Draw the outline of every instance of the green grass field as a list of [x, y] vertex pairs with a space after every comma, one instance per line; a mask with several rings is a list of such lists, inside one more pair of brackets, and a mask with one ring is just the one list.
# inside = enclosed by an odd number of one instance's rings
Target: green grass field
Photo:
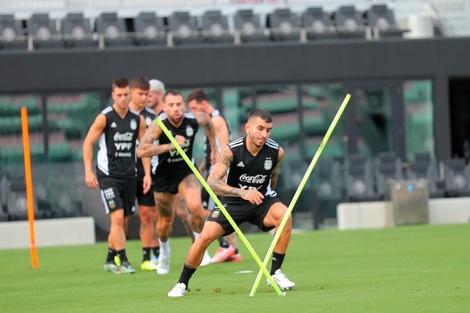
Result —
[[[447, 225], [443, 226], [411, 226], [377, 230], [343, 231], [315, 231], [293, 234], [283, 270], [297, 285], [295, 290], [287, 292], [285, 297], [277, 296], [273, 289], [268, 287], [263, 279], [254, 298], [247, 298], [259, 269], [245, 247], [240, 248], [245, 260], [239, 263], [216, 264], [198, 269], [190, 283], [190, 292], [183, 298], [168, 298], [167, 293], [177, 281], [190, 243], [188, 238], [171, 238], [172, 255], [170, 275], [139, 271], [133, 275], [116, 275], [102, 271], [107, 246], [104, 242], [90, 246], [38, 248], [39, 268], [33, 270], [28, 249], [14, 250], [0, 250], [0, 312], [9, 312], [236, 312], [466, 312], [470, 307], [470, 225]], [[246, 236], [262, 259], [273, 238], [268, 234], [251, 234]], [[130, 241], [127, 248], [129, 259], [137, 267], [140, 263], [140, 241]], [[240, 271], [254, 271], [246, 274], [236, 274]], [[216, 249], [214, 245], [209, 248], [211, 253]]]

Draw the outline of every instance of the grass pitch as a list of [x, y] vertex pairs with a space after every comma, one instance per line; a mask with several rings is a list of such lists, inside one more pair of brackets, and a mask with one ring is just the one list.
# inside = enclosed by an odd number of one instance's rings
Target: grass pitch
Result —
[[[293, 234], [283, 269], [289, 278], [298, 285], [284, 297], [277, 296], [273, 289], [268, 287], [263, 278], [254, 298], [247, 298], [259, 269], [245, 247], [239, 247], [244, 259], [239, 263], [214, 264], [197, 270], [190, 283], [190, 292], [183, 298], [173, 299], [167, 297], [167, 293], [177, 282], [190, 242], [188, 238], [171, 238], [172, 257], [170, 274], [166, 275], [139, 271], [133, 275], [116, 275], [102, 270], [107, 248], [106, 242], [88, 246], [38, 248], [39, 269], [32, 269], [29, 249], [9, 250], [0, 250], [0, 311], [5, 312], [233, 312], [430, 312], [463, 312], [470, 309], [470, 225], [430, 226], [426, 225], [373, 230], [343, 231], [315, 231]], [[268, 234], [251, 234], [246, 236], [262, 260], [273, 238]], [[127, 251], [131, 262], [137, 269], [140, 265], [141, 254], [140, 241], [129, 241]], [[211, 254], [217, 249], [215, 244], [210, 247]]]

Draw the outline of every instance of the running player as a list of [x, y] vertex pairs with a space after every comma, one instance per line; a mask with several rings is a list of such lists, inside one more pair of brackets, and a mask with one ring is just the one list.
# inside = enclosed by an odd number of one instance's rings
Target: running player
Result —
[[[246, 222], [257, 225], [259, 229], [266, 232], [279, 227], [283, 218], [287, 211], [287, 207], [279, 200], [275, 191], [280, 165], [284, 156], [284, 151], [277, 143], [269, 138], [272, 128], [272, 116], [268, 111], [260, 109], [254, 109], [249, 115], [245, 126], [246, 136], [233, 141], [223, 149], [208, 179], [208, 183], [216, 195], [222, 196], [220, 201], [237, 225]], [[178, 282], [168, 294], [169, 297], [183, 297], [187, 292], [189, 281], [201, 262], [204, 252], [210, 244], [221, 236], [232, 233], [234, 229], [219, 208], [215, 208], [207, 219], [200, 236], [190, 248]], [[270, 274], [281, 290], [288, 290], [294, 288], [295, 284], [282, 273], [281, 268], [291, 236], [292, 224], [292, 219], [290, 216], [274, 249]]]

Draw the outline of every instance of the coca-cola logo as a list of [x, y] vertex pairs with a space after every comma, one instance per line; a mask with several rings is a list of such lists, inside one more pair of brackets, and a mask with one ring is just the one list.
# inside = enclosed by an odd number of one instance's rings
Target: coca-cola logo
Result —
[[131, 132], [122, 133], [117, 132], [114, 136], [114, 141], [132, 141], [133, 139], [133, 133]]
[[239, 180], [242, 182], [244, 182], [254, 184], [262, 184], [266, 181], [267, 175], [263, 175], [259, 174], [254, 176], [249, 176], [245, 174], [244, 174], [240, 176]]

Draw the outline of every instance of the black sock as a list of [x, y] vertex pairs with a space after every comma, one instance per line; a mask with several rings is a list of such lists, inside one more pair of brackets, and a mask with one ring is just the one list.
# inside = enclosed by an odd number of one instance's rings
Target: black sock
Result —
[[150, 258], [151, 248], [142, 248], [143, 258], [143, 262], [148, 261], [150, 261]]
[[123, 250], [121, 250], [117, 251], [117, 254], [121, 260], [121, 263], [126, 262], [128, 262], [128, 259], [124, 248]]
[[189, 268], [186, 264], [185, 264], [181, 273], [180, 278], [178, 282], [181, 283], [185, 283], [187, 290], [188, 288], [189, 281], [192, 276], [196, 270], [196, 269]]
[[235, 254], [238, 254], [239, 252], [237, 247], [235, 250]]
[[158, 245], [157, 247], [153, 247], [151, 248], [153, 252], [154, 256], [156, 256], [158, 259], [160, 252], [160, 248]]
[[276, 271], [276, 270], [280, 269], [284, 260], [285, 254], [279, 254], [275, 252], [273, 252], [272, 261], [272, 265], [270, 273], [272, 276]]
[[116, 255], [116, 251], [113, 249], [109, 247], [108, 246], [107, 259], [106, 257], [106, 262], [114, 262], [114, 256]]
[[221, 237], [217, 240], [219, 240], [219, 243], [220, 247], [225, 248], [229, 248], [229, 245], [225, 237]]

